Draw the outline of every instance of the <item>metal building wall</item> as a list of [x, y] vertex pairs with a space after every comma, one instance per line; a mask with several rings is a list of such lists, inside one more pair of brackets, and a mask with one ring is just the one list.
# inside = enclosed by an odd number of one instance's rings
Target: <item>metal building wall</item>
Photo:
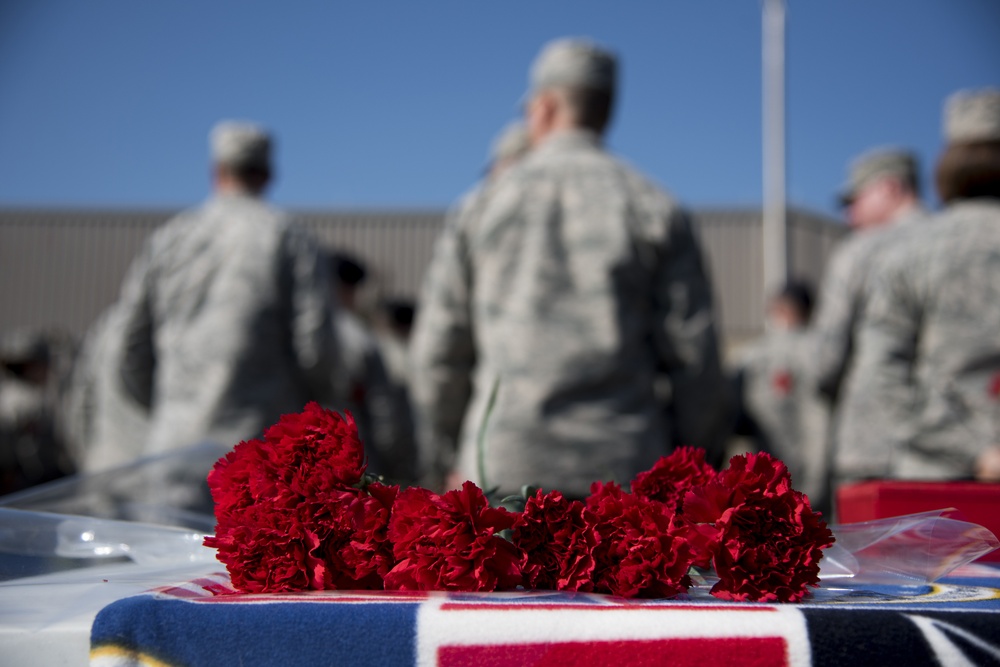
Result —
[[[153, 229], [171, 216], [174, 211], [125, 211], [23, 210], [0, 210], [0, 332], [18, 328], [36, 328], [79, 336], [116, 297], [129, 264]], [[444, 218], [444, 211], [308, 211], [295, 214], [327, 247], [345, 250], [363, 259], [370, 270], [369, 298], [415, 298]], [[717, 297], [722, 332], [731, 344], [761, 334], [765, 297], [762, 292], [761, 211], [752, 209], [703, 209], [694, 211], [694, 220], [700, 236]], [[789, 216], [790, 273], [817, 284], [830, 251], [845, 229], [829, 219], [793, 209]]]

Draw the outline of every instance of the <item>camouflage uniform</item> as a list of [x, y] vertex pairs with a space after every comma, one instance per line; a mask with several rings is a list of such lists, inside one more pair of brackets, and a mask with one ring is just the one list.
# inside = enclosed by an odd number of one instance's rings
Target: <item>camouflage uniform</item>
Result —
[[151, 407], [150, 433], [144, 453], [158, 453], [210, 439], [228, 445], [257, 435], [284, 413], [300, 411], [309, 399], [335, 403], [331, 378], [339, 377], [326, 266], [313, 238], [255, 197], [236, 194], [215, 196], [200, 208], [182, 214], [156, 232], [130, 270], [123, 288], [121, 301], [125, 346], [120, 363], [120, 379], [134, 399]]
[[141, 456], [149, 427], [149, 411], [124, 391], [117, 372], [119, 359], [122, 353], [122, 312], [113, 305], [91, 325], [76, 358], [68, 389], [62, 405], [65, 423], [72, 438], [77, 465], [82, 472], [91, 473], [126, 464]]
[[918, 226], [928, 218], [921, 209], [905, 215], [887, 227], [856, 234], [843, 242], [832, 257], [822, 284], [817, 314], [813, 326], [816, 347], [814, 356], [815, 386], [833, 405], [831, 430], [834, 474], [837, 479], [855, 479], [884, 476], [888, 471], [889, 457], [886, 438], [893, 422], [876, 408], [870, 384], [857, 377], [854, 369], [856, 360], [857, 332], [867, 307], [871, 288], [871, 271], [886, 251], [901, 242], [914, 226]]
[[971, 477], [977, 454], [1000, 441], [1000, 282], [1000, 200], [977, 199], [953, 204], [928, 225], [914, 231], [899, 247], [885, 255], [861, 329], [859, 371], [877, 391], [877, 409], [884, 410], [895, 426], [892, 432], [894, 448], [891, 470], [893, 477], [935, 479]]
[[[586, 494], [592, 481], [613, 479], [625, 483], [669, 450], [669, 429], [654, 398], [654, 378], [658, 362], [667, 369], [672, 383], [676, 424], [684, 443], [697, 445], [719, 422], [715, 407], [722, 386], [709, 283], [688, 217], [670, 198], [603, 150], [596, 134], [579, 130], [555, 133], [475, 198], [444, 230], [427, 276], [412, 344], [414, 403], [420, 416], [424, 467], [439, 473], [451, 466], [449, 443], [458, 441], [457, 471], [484, 486], [511, 492], [528, 483], [578, 496]], [[477, 446], [478, 433], [485, 424], [482, 452]]]
[[827, 437], [828, 409], [816, 392], [812, 371], [812, 338], [806, 330], [774, 330], [746, 349], [741, 355], [738, 367], [742, 381], [742, 397], [744, 408], [760, 431], [763, 448], [782, 460], [789, 468], [795, 488], [807, 494], [815, 510], [825, 507], [829, 490], [827, 484]]

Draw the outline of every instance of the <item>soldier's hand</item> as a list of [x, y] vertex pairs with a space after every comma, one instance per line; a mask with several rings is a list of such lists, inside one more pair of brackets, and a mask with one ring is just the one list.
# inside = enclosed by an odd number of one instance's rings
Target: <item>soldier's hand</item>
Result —
[[1000, 446], [995, 446], [981, 453], [977, 458], [975, 464], [975, 477], [978, 481], [993, 482], [1000, 482]]

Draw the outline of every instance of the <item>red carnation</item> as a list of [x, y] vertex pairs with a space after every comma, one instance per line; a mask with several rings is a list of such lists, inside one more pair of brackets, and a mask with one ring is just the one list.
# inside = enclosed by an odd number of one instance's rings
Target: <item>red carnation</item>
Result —
[[323, 529], [320, 553], [330, 569], [325, 588], [339, 590], [366, 590], [383, 588], [383, 578], [395, 564], [391, 544], [388, 539], [388, 525], [392, 507], [399, 488], [373, 483], [364, 492], [353, 489], [332, 493], [312, 508], [312, 519]]
[[680, 527], [674, 520], [674, 513], [665, 504], [623, 492], [615, 483], [604, 484], [595, 482], [586, 506], [595, 514], [600, 541], [594, 551], [596, 566], [594, 577], [596, 591], [627, 597], [671, 597], [686, 591], [691, 583], [687, 573], [692, 563], [693, 555]]
[[481, 489], [471, 482], [466, 482], [460, 490], [453, 490], [439, 496], [423, 488], [413, 487], [400, 492], [393, 507], [389, 533], [397, 563], [385, 577], [386, 589], [411, 590], [481, 591], [510, 590], [521, 584], [521, 570], [524, 560], [523, 552], [496, 534], [513, 526], [517, 516], [501, 508], [491, 508]]
[[822, 549], [833, 543], [833, 535], [809, 505], [808, 500], [803, 494], [794, 491], [777, 496], [763, 497], [730, 509], [716, 525], [720, 530], [718, 550], [714, 559], [715, 569], [719, 579], [711, 591], [714, 596], [727, 600], [768, 602], [773, 601], [788, 602], [802, 600], [809, 586], [818, 586]]
[[228, 567], [234, 587], [242, 591], [261, 592], [339, 588], [381, 588], [381, 577], [393, 564], [386, 534], [390, 509], [396, 491], [373, 485], [371, 493], [354, 488], [364, 472], [364, 452], [353, 419], [310, 403], [301, 414], [285, 415], [259, 439], [242, 442], [216, 464], [207, 479], [215, 504], [217, 524], [215, 536], [206, 538], [205, 544], [218, 549], [218, 559]]
[[215, 504], [216, 517], [220, 520], [231, 512], [261, 502], [282, 506], [294, 506], [304, 497], [314, 497], [322, 491], [339, 486], [352, 486], [358, 483], [365, 469], [363, 445], [360, 440], [354, 420], [349, 413], [342, 417], [336, 412], [324, 409], [314, 402], [308, 404], [303, 413], [283, 415], [278, 423], [266, 430], [262, 440], [251, 440], [237, 444], [231, 452], [217, 462], [207, 477]]
[[204, 545], [216, 548], [218, 560], [227, 566], [234, 589], [255, 594], [324, 588], [327, 568], [322, 558], [317, 555], [321, 542], [320, 536], [291, 512], [279, 512], [262, 505], [246, 508], [231, 523], [218, 525], [215, 536], [206, 537]]
[[706, 484], [714, 478], [716, 472], [705, 460], [704, 449], [688, 447], [679, 447], [669, 455], [660, 458], [650, 470], [638, 474], [631, 485], [632, 493], [643, 498], [666, 503], [672, 511], [683, 511], [683, 497], [689, 489]]
[[720, 473], [714, 481], [687, 494], [685, 501], [685, 517], [710, 529], [714, 543], [714, 567], [720, 581], [710, 591], [717, 597], [729, 600], [771, 601], [796, 601], [806, 595], [808, 585], [817, 586], [822, 549], [833, 543], [833, 536], [818, 514], [813, 512], [807, 498], [791, 488], [788, 472], [784, 464], [765, 453], [733, 457], [729, 469]]
[[540, 489], [527, 502], [513, 529], [512, 543], [526, 553], [527, 561], [524, 567], [524, 586], [529, 589], [573, 591], [592, 591], [595, 563], [593, 552], [600, 539], [596, 529], [596, 517], [579, 501], [569, 501], [557, 490], [544, 495]]

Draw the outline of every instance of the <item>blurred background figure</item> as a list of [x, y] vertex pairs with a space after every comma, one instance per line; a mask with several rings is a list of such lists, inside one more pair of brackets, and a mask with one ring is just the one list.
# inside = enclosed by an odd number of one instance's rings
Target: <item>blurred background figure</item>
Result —
[[944, 103], [944, 132], [946, 144], [935, 168], [935, 184], [944, 208], [931, 224], [918, 227], [879, 262], [875, 284], [861, 329], [859, 374], [877, 390], [875, 409], [885, 411], [895, 423], [890, 474], [894, 477], [914, 479], [953, 479], [972, 478], [1000, 481], [1000, 308], [1000, 88], [957, 92]]
[[375, 322], [375, 330], [383, 355], [387, 370], [393, 382], [407, 387], [410, 380], [410, 368], [409, 347], [416, 310], [416, 305], [411, 299], [389, 299], [380, 303]]
[[865, 313], [871, 288], [871, 274], [885, 252], [898, 244], [908, 231], [929, 219], [921, 204], [918, 159], [911, 151], [894, 148], [876, 148], [858, 157], [850, 165], [848, 179], [839, 196], [853, 233], [834, 251], [822, 281], [814, 329], [816, 347], [813, 361], [818, 389], [829, 403], [832, 411], [830, 437], [836, 477], [841, 481], [885, 476], [889, 465], [889, 435], [894, 421], [874, 407], [871, 384], [855, 374], [858, 329]]
[[338, 377], [339, 358], [333, 328], [333, 310], [325, 259], [313, 237], [261, 200], [272, 177], [272, 141], [265, 129], [251, 123], [226, 121], [215, 126], [210, 135], [214, 195], [201, 207], [184, 212], [157, 230], [133, 264], [123, 285], [120, 303], [124, 346], [118, 368], [119, 380], [133, 400], [146, 407], [150, 414], [149, 434], [143, 446], [143, 455], [162, 453], [204, 441], [214, 441], [226, 447], [257, 436], [284, 413], [298, 412], [309, 399], [336, 405], [338, 398], [332, 379]]
[[0, 495], [59, 478], [74, 471], [72, 461], [57, 431], [55, 419], [57, 392], [52, 350], [49, 341], [39, 332], [27, 330], [14, 330], [0, 338]]
[[355, 419], [369, 458], [369, 470], [395, 482], [406, 482], [415, 479], [416, 455], [413, 439], [407, 435], [411, 429], [408, 407], [401, 404], [383, 360], [382, 349], [375, 334], [358, 313], [358, 291], [365, 281], [368, 272], [361, 260], [343, 252], [335, 252], [330, 255], [330, 273], [336, 298], [341, 306], [334, 314], [335, 329], [340, 345], [348, 386], [346, 407]]
[[828, 411], [825, 403], [817, 394], [814, 381], [811, 337], [808, 330], [813, 308], [813, 290], [808, 283], [792, 281], [769, 299], [766, 320], [767, 332], [760, 340], [743, 350], [736, 365], [735, 379], [738, 404], [736, 434], [750, 438], [757, 450], [766, 451], [781, 459], [789, 468], [795, 488], [807, 494], [814, 509], [825, 512], [829, 510], [827, 443]]
[[[526, 116], [532, 151], [496, 179], [442, 231], [426, 280], [412, 342], [413, 397], [418, 416], [422, 461], [426, 484], [454, 486], [469, 478], [488, 490], [515, 492], [528, 483], [582, 498], [594, 480], [627, 482], [671, 448], [670, 432], [682, 433], [677, 443], [701, 445], [720, 423], [718, 399], [723, 392], [709, 282], [688, 215], [667, 195], [603, 150], [602, 139], [610, 121], [616, 92], [617, 64], [614, 54], [586, 40], [564, 39], [547, 44], [532, 66]], [[676, 419], [673, 428], [665, 424], [654, 394], [654, 372], [661, 359], [670, 373]]]
[[405, 465], [405, 470], [399, 470], [397, 478], [403, 482], [416, 482], [418, 475], [418, 450], [415, 421], [410, 393], [410, 365], [409, 346], [416, 309], [415, 303], [411, 299], [398, 298], [381, 302], [376, 313], [374, 329], [388, 377], [394, 410], [393, 419], [397, 426], [395, 449], [408, 455], [400, 463], [400, 469]]

